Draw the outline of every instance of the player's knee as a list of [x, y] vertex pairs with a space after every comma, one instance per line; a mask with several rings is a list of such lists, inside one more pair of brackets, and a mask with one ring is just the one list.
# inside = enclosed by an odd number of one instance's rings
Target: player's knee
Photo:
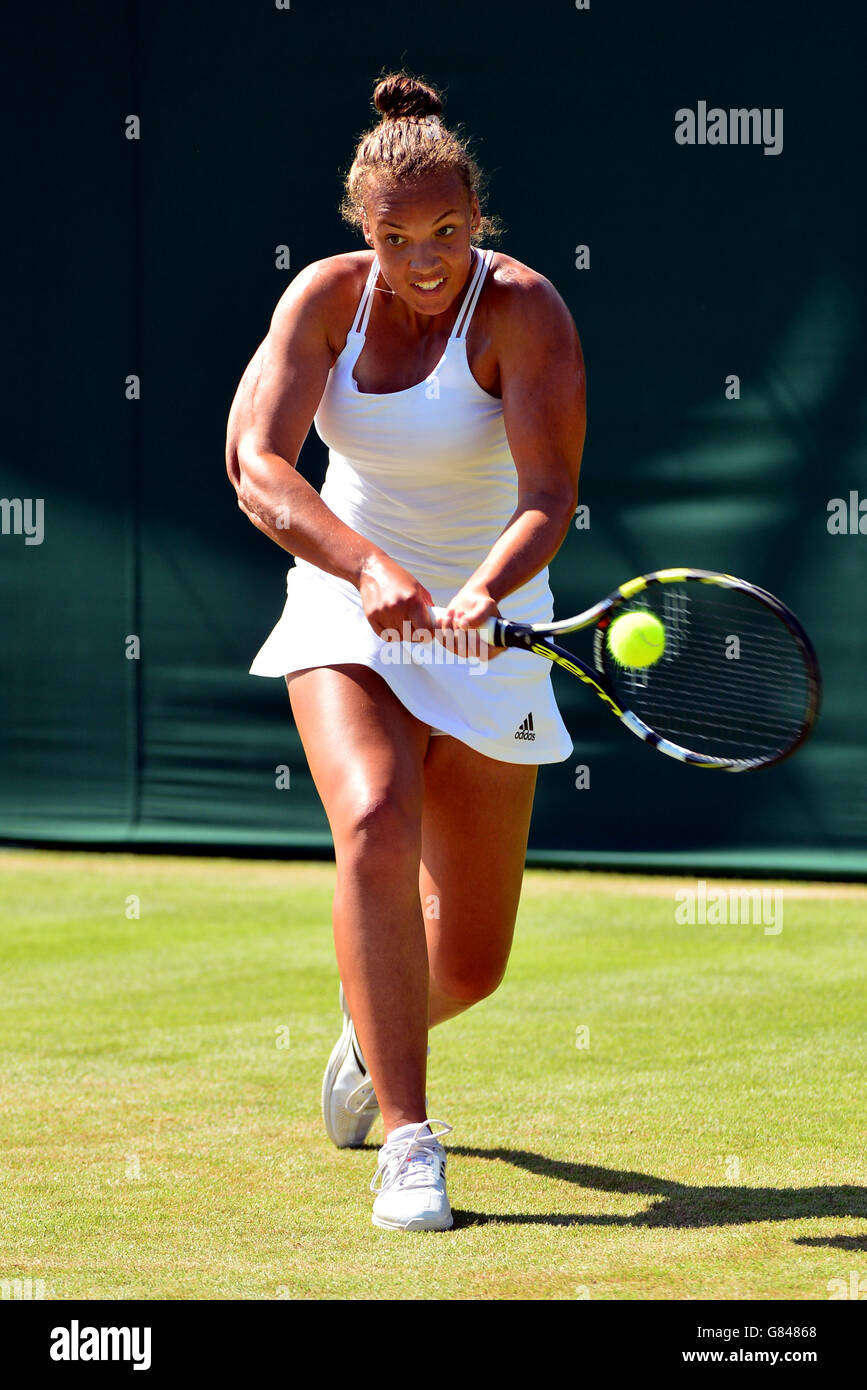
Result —
[[383, 854], [393, 858], [404, 853], [417, 855], [420, 850], [420, 817], [400, 794], [388, 790], [378, 793], [367, 793], [355, 798], [342, 817], [342, 846], [345, 853], [369, 857]]
[[437, 987], [451, 998], [467, 1005], [475, 1004], [494, 993], [502, 982], [505, 974], [505, 963], [498, 961], [475, 963], [470, 966], [456, 966], [444, 972], [438, 972], [435, 981]]

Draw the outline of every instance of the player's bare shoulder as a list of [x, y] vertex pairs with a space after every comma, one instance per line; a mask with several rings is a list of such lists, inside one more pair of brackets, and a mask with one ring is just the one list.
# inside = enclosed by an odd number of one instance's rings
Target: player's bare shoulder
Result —
[[[495, 253], [480, 305], [487, 299], [485, 326], [488, 344], [483, 367], [497, 383], [494, 393], [513, 409], [517, 392], [522, 410], [527, 407], [521, 393], [540, 391], [572, 393], [583, 397], [585, 386], [584, 361], [578, 332], [570, 311], [559, 292], [547, 277], [516, 259], [501, 253]], [[481, 385], [487, 384], [478, 376]]]
[[560, 293], [547, 277], [513, 257], [495, 251], [486, 286], [487, 311], [491, 336], [496, 345], [505, 347], [518, 341], [526, 348], [544, 342], [549, 348], [552, 340], [573, 344], [577, 340], [577, 331], [571, 314]]
[[300, 352], [308, 352], [313, 342], [323, 343], [330, 353], [332, 365], [344, 347], [372, 260], [372, 251], [357, 251], [320, 259], [307, 264], [295, 275], [275, 305], [267, 334], [258, 346], [242, 377], [233, 406], [235, 415], [249, 403], [266, 364], [273, 370], [278, 370]]
[[268, 406], [285, 398], [303, 399], [307, 385], [318, 401], [328, 371], [343, 349], [371, 263], [372, 251], [341, 254], [315, 261], [300, 269], [275, 305], [268, 331], [245, 369], [231, 406], [227, 423], [227, 465], [231, 475], [237, 472], [237, 456], [241, 437], [250, 430], [262, 402]]
[[322, 258], [310, 263], [298, 272], [276, 305], [272, 319], [271, 334], [279, 337], [285, 324], [292, 324], [302, 317], [315, 317], [323, 326], [335, 360], [345, 345], [348, 330], [351, 326], [372, 262], [374, 252], [360, 250]]

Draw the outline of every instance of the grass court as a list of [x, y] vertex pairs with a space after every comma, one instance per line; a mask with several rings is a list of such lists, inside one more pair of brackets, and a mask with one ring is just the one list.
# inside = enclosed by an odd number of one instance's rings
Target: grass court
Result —
[[429, 1113], [452, 1124], [448, 1178], [456, 1228], [447, 1233], [403, 1234], [373, 1228], [369, 1187], [382, 1134], [378, 1121], [366, 1150], [338, 1152], [325, 1136], [318, 1108], [322, 1071], [341, 1024], [329, 912], [334, 866], [318, 863], [0, 850], [3, 1026], [1, 1280], [40, 1280], [46, 1299], [537, 1299], [554, 1300], [827, 1299], [829, 1281], [867, 1270], [867, 1182], [863, 1138], [863, 1023], [867, 998], [867, 887], [784, 883], [782, 931], [768, 935], [760, 924], [678, 924], [675, 895], [690, 879], [528, 870], [510, 971], [497, 994], [431, 1034]]

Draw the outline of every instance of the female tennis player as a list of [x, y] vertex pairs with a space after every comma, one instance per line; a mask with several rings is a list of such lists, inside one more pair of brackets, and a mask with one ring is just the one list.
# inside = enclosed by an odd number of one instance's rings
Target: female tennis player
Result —
[[[472, 646], [473, 628], [492, 615], [550, 622], [554, 609], [546, 571], [574, 516], [585, 427], [583, 359], [575, 324], [551, 282], [522, 263], [478, 244], [497, 230], [480, 208], [481, 173], [465, 142], [441, 123], [442, 100], [434, 88], [400, 72], [377, 83], [373, 99], [382, 119], [358, 144], [341, 209], [371, 248], [320, 259], [299, 272], [278, 303], [268, 332], [241, 379], [228, 423], [227, 466], [241, 509], [254, 525], [294, 557], [283, 615], [250, 667], [252, 674], [286, 678], [293, 716], [333, 833], [337, 871], [333, 918], [344, 1025], [325, 1072], [322, 1100], [326, 1131], [338, 1147], [360, 1146], [380, 1110], [386, 1134], [374, 1180], [373, 1224], [402, 1231], [451, 1227], [442, 1138], [452, 1127], [426, 1115], [427, 1032], [495, 991], [504, 974], [513, 938], [538, 764], [566, 759], [573, 748], [554, 701], [548, 663], [511, 650], [487, 661]], [[297, 473], [296, 461], [312, 421], [330, 453], [321, 495]], [[440, 644], [464, 640], [468, 655], [456, 658]]]

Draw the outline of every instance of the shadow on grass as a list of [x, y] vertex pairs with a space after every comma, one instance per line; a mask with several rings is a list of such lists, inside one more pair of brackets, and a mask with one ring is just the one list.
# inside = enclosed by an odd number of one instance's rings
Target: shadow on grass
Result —
[[795, 1237], [793, 1243], [800, 1245], [812, 1247], [829, 1247], [849, 1251], [867, 1250], [867, 1234], [860, 1236], [851, 1236], [841, 1235], [825, 1237]]
[[[867, 1218], [867, 1188], [852, 1186], [792, 1188], [751, 1188], [740, 1186], [694, 1186], [641, 1173], [616, 1170], [562, 1161], [523, 1150], [475, 1148], [450, 1144], [448, 1153], [502, 1162], [546, 1178], [552, 1178], [595, 1191], [646, 1195], [656, 1199], [642, 1212], [629, 1216], [590, 1213], [512, 1214], [490, 1214], [468, 1211], [455, 1211], [455, 1227], [488, 1224], [546, 1224], [556, 1226], [598, 1226], [683, 1229], [821, 1217], [846, 1217]], [[867, 1248], [867, 1238], [842, 1236], [810, 1239], [799, 1243], [824, 1244], [851, 1250]]]

